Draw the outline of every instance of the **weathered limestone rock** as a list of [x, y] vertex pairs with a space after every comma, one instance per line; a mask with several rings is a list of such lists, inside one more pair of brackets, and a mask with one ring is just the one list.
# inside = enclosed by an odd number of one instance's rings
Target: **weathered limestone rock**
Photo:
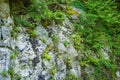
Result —
[[[58, 80], [65, 80], [67, 75], [72, 75], [79, 79], [81, 78], [82, 74], [82, 68], [80, 65], [80, 60], [81, 59], [84, 57], [84, 54], [79, 54], [78, 53], [78, 52], [74, 47], [74, 45], [72, 41], [69, 37], [73, 34], [73, 32], [75, 29], [69, 19], [67, 17], [65, 20], [61, 25], [52, 25], [47, 28], [47, 29], [42, 26], [39, 23], [38, 26], [35, 26], [35, 31], [37, 34], [37, 36], [35, 37], [30, 37], [28, 33], [26, 31], [25, 33], [25, 28], [24, 26], [20, 26], [20, 31], [17, 36], [16, 38], [11, 37], [11, 32], [13, 29], [14, 28], [12, 24], [14, 23], [10, 15], [9, 5], [2, 0], [0, 0], [1, 1], [0, 4], [0, 80], [11, 80], [11, 75], [14, 79], [15, 80], [49, 80], [53, 79]], [[91, 80], [95, 79], [94, 78], [90, 76], [93, 75], [94, 68], [89, 66], [90, 67], [86, 66], [84, 71], [90, 78]], [[101, 50], [102, 53], [103, 51], [103, 57], [104, 55], [105, 59], [109, 59], [109, 57], [106, 51], [107, 49], [105, 50]], [[120, 77], [120, 73], [118, 70], [115, 75], [119, 78]], [[78, 17], [74, 16], [71, 18], [75, 19]], [[78, 54], [79, 56], [81, 58], [79, 59], [78, 59]], [[69, 80], [73, 80], [75, 79], [71, 79]], [[84, 65], [86, 64], [85, 62]], [[15, 0], [17, 1], [19, 0]]]
[[117, 70], [116, 75], [119, 79], [120, 77], [120, 72], [118, 71]]

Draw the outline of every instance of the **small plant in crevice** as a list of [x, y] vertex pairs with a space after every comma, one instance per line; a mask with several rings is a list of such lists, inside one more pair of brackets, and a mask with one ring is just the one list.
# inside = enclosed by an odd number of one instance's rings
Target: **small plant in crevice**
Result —
[[11, 60], [15, 58], [17, 56], [15, 54], [11, 54], [10, 57]]
[[53, 16], [56, 21], [61, 21], [65, 19], [65, 14], [62, 12], [58, 10], [56, 12], [55, 11], [53, 15], [55, 16]]
[[64, 46], [67, 47], [68, 47], [69, 43], [68, 41], [63, 41]]
[[21, 76], [18, 74], [14, 74], [14, 80], [21, 80]]
[[44, 59], [48, 60], [48, 61], [52, 59], [52, 57], [47, 53], [52, 49], [52, 45], [50, 43], [45, 50], [44, 50], [42, 55], [42, 59]]
[[37, 36], [37, 34], [35, 30], [30, 30], [30, 32], [28, 32], [30, 36], [31, 37], [36, 38]]
[[10, 58], [12, 61], [15, 57], [16, 59], [16, 56], [20, 53], [16, 50], [15, 49], [11, 55], [10, 54]]
[[81, 38], [81, 34], [77, 33], [78, 34], [73, 34], [71, 37], [72, 40], [74, 44], [74, 48], [77, 50], [79, 50], [83, 48], [83, 43], [82, 45], [83, 39]]
[[51, 56], [46, 53], [45, 53], [41, 56], [44, 58], [48, 60], [48, 61], [51, 60]]
[[10, 67], [8, 71], [9, 75], [10, 75], [11, 79], [14, 79], [14, 75], [15, 73], [13, 67]]
[[44, 44], [45, 43], [47, 42], [46, 38], [42, 38], [41, 40]]
[[54, 75], [55, 75], [56, 71], [55, 69], [51, 68], [50, 71], [51, 74]]
[[64, 63], [66, 64], [66, 67], [69, 71], [71, 69], [71, 65], [73, 61], [73, 59], [69, 57], [68, 57], [64, 59]]
[[54, 42], [55, 46], [58, 42], [58, 36], [56, 35], [52, 35], [51, 37], [53, 42]]
[[4, 70], [3, 70], [1, 74], [2, 74], [3, 77], [7, 77], [8, 76], [8, 72]]
[[12, 30], [11, 33], [11, 37], [15, 39], [17, 39], [17, 37], [18, 33], [14, 32], [14, 30]]
[[43, 53], [47, 53], [46, 54], [51, 50], [53, 45], [52, 44], [51, 42], [44, 50]]
[[15, 73], [15, 71], [13, 67], [10, 67], [8, 71], [8, 73], [10, 76], [11, 80], [20, 80], [21, 78], [21, 76], [19, 74]]

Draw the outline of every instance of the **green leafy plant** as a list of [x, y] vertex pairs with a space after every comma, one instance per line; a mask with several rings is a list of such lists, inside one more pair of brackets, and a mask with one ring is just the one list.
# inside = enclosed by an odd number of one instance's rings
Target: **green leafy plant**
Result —
[[21, 78], [22, 77], [18, 74], [14, 74], [14, 80], [20, 80]]
[[55, 75], [56, 71], [56, 70], [52, 68], [51, 70], [50, 68], [50, 73], [54, 75]]
[[85, 66], [89, 66], [88, 61], [82, 61], [84, 60], [80, 61], [80, 66], [83, 66], [81, 67]]
[[14, 59], [16, 56], [15, 54], [11, 54], [10, 59]]
[[71, 37], [71, 38], [74, 42], [74, 48], [77, 50], [79, 50], [83, 48], [81, 35], [80, 33], [75, 33], [77, 34], [73, 34]]
[[44, 44], [45, 43], [47, 42], [46, 38], [42, 38], [41, 40]]
[[32, 36], [34, 39], [37, 35], [36, 31], [34, 30], [30, 30], [29, 34], [31, 38]]
[[[79, 22], [75, 22], [74, 25], [76, 27], [76, 31], [81, 34], [81, 38], [83, 39], [83, 43], [84, 47], [83, 48], [85, 52], [84, 55], [90, 57], [83, 57], [85, 58], [84, 60], [86, 61], [82, 61], [81, 60], [80, 65], [87, 65], [85, 64], [93, 65], [95, 70], [95, 75], [94, 75], [96, 80], [98, 80], [102, 79], [107, 80], [108, 78], [107, 74], [112, 74], [111, 79], [115, 79], [115, 75], [116, 67], [115, 69], [116, 64], [113, 64], [117, 62], [116, 58], [115, 60], [112, 59], [114, 55], [115, 56], [118, 57], [120, 52], [119, 50], [120, 46], [118, 45], [120, 37], [118, 36], [120, 28], [117, 26], [120, 26], [120, 15], [117, 10], [116, 8], [117, 6], [115, 1], [113, 0], [106, 0], [108, 1], [100, 0], [76, 0], [72, 2], [71, 5], [75, 6], [77, 8], [82, 9], [85, 13], [84, 19], [82, 15], [79, 18], [80, 21]], [[110, 56], [110, 60], [107, 60], [102, 57], [101, 49], [105, 49], [103, 48], [110, 46], [110, 48], [112, 51], [113, 52], [109, 54]], [[92, 55], [93, 55], [97, 56], [95, 59]], [[111, 71], [107, 71], [111, 69], [109, 68], [113, 69]], [[79, 49], [81, 48], [77, 47], [79, 51]], [[85, 54], [88, 53], [90, 53], [90, 56], [89, 54]], [[80, 46], [79, 44], [76, 46]]]
[[48, 61], [51, 60], [51, 56], [46, 53], [44, 53], [43, 56], [43, 58], [47, 59]]
[[56, 35], [52, 35], [51, 37], [54, 43], [56, 44], [58, 41], [58, 36]]
[[54, 19], [60, 21], [65, 19], [65, 14], [64, 13], [60, 11], [56, 11], [54, 14]]
[[11, 55], [10, 56], [11, 61], [12, 59], [16, 58], [16, 56], [20, 53], [16, 50], [15, 49]]
[[63, 43], [66, 48], [69, 44], [69, 42], [68, 41], [64, 41]]
[[15, 74], [13, 67], [10, 67], [8, 71], [9, 74], [12, 80], [14, 77], [14, 72]]
[[2, 75], [3, 77], [7, 77], [8, 76], [8, 72], [4, 70], [3, 72], [2, 70]]
[[62, 21], [64, 19], [65, 15], [62, 11], [58, 10], [57, 10], [53, 12], [49, 7], [50, 4], [50, 6], [59, 4], [60, 3], [55, 0], [56, 1], [47, 1], [47, 2], [43, 0], [39, 1], [33, 0], [29, 10], [30, 13], [29, 13], [31, 17], [37, 21], [41, 21], [39, 22], [43, 23], [43, 21], [48, 22], [46, 23], [44, 23], [43, 26], [47, 26], [44, 24], [48, 24], [49, 21], [50, 22], [53, 20], [55, 20], [55, 22], [58, 21]]
[[15, 72], [13, 67], [10, 67], [8, 71], [8, 73], [10, 76], [11, 80], [20, 80], [21, 78], [21, 76], [19, 74], [15, 73]]

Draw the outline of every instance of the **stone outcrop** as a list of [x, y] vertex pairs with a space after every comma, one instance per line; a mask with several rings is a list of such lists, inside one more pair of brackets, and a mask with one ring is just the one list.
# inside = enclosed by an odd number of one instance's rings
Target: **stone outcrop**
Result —
[[[5, 3], [4, 0], [0, 0], [1, 1], [0, 4], [0, 80], [65, 80], [72, 80], [71, 78], [67, 79], [66, 78], [66, 76], [73, 77], [77, 78], [81, 80], [86, 80], [83, 78], [87, 77], [85, 76], [85, 72], [89, 78], [89, 80], [94, 80], [94, 77], [92, 76], [94, 71], [94, 67], [92, 65], [90, 66], [86, 65], [83, 72], [81, 65], [80, 67], [80, 61], [84, 55], [82, 55], [82, 51], [77, 51], [74, 47], [73, 40], [70, 39], [71, 35], [73, 34], [74, 28], [72, 22], [67, 18], [59, 25], [54, 25], [48, 26], [47, 30], [46, 28], [45, 28], [40, 24], [39, 23], [36, 27], [35, 25], [35, 31], [37, 34], [37, 36], [35, 37], [30, 37], [30, 33], [29, 35], [25, 30], [24, 26], [20, 26], [20, 30], [16, 38], [12, 37], [11, 34], [12, 31], [14, 27], [14, 22], [10, 15], [10, 11], [8, 3]], [[108, 47], [106, 48], [101, 50], [105, 58], [109, 60], [109, 56], [107, 51], [110, 51]], [[117, 70], [116, 75], [119, 79], [120, 77], [120, 72], [118, 71]], [[77, 19], [77, 16], [74, 15], [70, 16], [74, 19]]]
[[[72, 34], [72, 30], [73, 29], [69, 28], [74, 26], [68, 24], [72, 24], [71, 23], [70, 21], [66, 19], [67, 20], [67, 24], [65, 23], [61, 26], [62, 25], [53, 25], [48, 27], [50, 28], [46, 29], [40, 25], [36, 26], [35, 32], [38, 34], [36, 38], [32, 38], [28, 36], [30, 35], [26, 33], [24, 27], [21, 27], [21, 29], [19, 33], [16, 38], [11, 37], [11, 32], [13, 28], [14, 25], [10, 25], [13, 24], [14, 24], [14, 22], [10, 16], [9, 4], [3, 2], [1, 3], [0, 4], [0, 80], [24, 80], [49, 80], [53, 78], [53, 79], [60, 80], [65, 79], [65, 76], [70, 74], [67, 74], [68, 69], [66, 68], [71, 67], [70, 73], [76, 75], [76, 77], [79, 77], [81, 74], [81, 69], [78, 61], [75, 61], [74, 59], [78, 54], [76, 50], [74, 49], [73, 45], [70, 41], [68, 37]], [[69, 44], [70, 45], [66, 46], [62, 43], [65, 41], [69, 42]], [[67, 60], [71, 60], [71, 62], [69, 64]], [[54, 39], [53, 41], [54, 37], [56, 37], [55, 40]], [[65, 27], [67, 25], [68, 25], [69, 26]], [[67, 63], [68, 65], [65, 64]]]

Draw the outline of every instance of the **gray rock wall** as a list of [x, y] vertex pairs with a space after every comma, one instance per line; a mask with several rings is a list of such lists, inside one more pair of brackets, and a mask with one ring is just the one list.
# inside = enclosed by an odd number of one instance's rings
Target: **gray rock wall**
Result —
[[[20, 30], [18, 33], [16, 38], [11, 36], [12, 35], [16, 34], [15, 32], [11, 33], [13, 30], [15, 26], [14, 27], [14, 22], [10, 15], [10, 13], [9, 4], [4, 2], [5, 1], [0, 0], [0, 48], [0, 80], [85, 80], [89, 78], [89, 80], [96, 80], [93, 76], [94, 69], [93, 65], [88, 65], [84, 63], [83, 62], [84, 68], [80, 66], [80, 62], [86, 55], [89, 56], [89, 54], [83, 55], [84, 51], [80, 50], [78, 51], [74, 48], [73, 39], [69, 38], [74, 34], [74, 28], [72, 23], [67, 17], [61, 24], [57, 25], [51, 25], [47, 27], [49, 28], [45, 28], [40, 24], [39, 24], [35, 27], [35, 31], [38, 35], [35, 37], [30, 37], [30, 34], [25, 31], [25, 27], [23, 26], [19, 26]], [[111, 52], [107, 46], [106, 48], [102, 49], [101, 50], [104, 59], [109, 60], [109, 57], [108, 52]], [[119, 70], [115, 73], [119, 80], [120, 74]], [[74, 19], [77, 19], [77, 16], [74, 15], [70, 16]], [[94, 54], [93, 57], [96, 57], [96, 54]], [[109, 73], [108, 76], [110, 76]], [[87, 78], [84, 77], [88, 76], [87, 77]]]
[[[36, 28], [35, 30], [37, 34], [37, 36], [38, 37], [34, 38], [29, 37], [29, 34], [25, 32], [25, 28], [24, 27], [20, 27], [20, 31], [17, 35], [17, 38], [15, 38], [11, 37], [11, 31], [13, 30], [14, 26], [14, 22], [10, 16], [10, 12], [8, 3], [2, 2], [0, 4], [0, 80], [51, 80], [49, 79], [61, 80], [65, 79], [66, 75], [68, 75], [73, 74], [77, 77], [80, 77], [81, 73], [81, 69], [78, 61], [75, 61], [74, 59], [78, 54], [76, 50], [74, 49], [73, 45], [69, 39], [68, 37], [72, 34], [72, 29], [69, 27], [73, 27], [68, 19], [65, 20], [68, 22], [64, 22], [63, 25], [53, 25], [46, 29], [40, 25], [36, 26]], [[66, 41], [70, 44], [66, 46], [64, 44], [64, 41]], [[69, 69], [70, 67], [70, 71]], [[69, 74], [68, 73], [69, 70]]]

